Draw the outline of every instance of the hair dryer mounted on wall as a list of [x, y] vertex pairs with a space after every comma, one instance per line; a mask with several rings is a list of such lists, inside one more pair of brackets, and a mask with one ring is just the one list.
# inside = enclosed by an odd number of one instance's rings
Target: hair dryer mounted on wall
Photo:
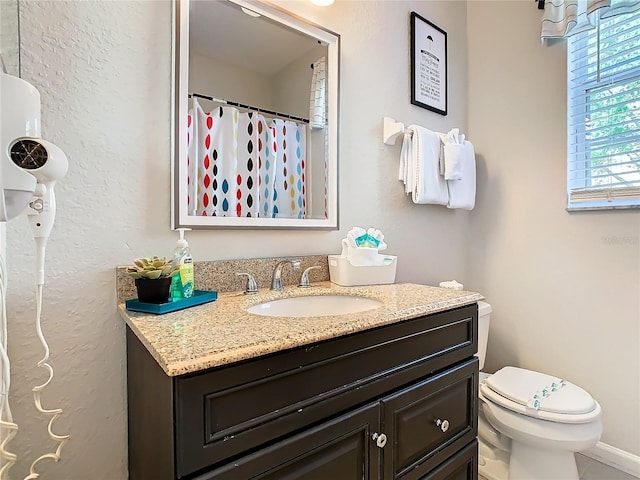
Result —
[[[23, 213], [27, 214], [31, 229], [36, 245], [36, 330], [45, 352], [44, 357], [38, 362], [38, 366], [46, 369], [49, 374], [47, 381], [33, 388], [35, 406], [40, 413], [50, 416], [48, 431], [50, 438], [57, 442], [56, 451], [39, 456], [31, 465], [30, 471], [24, 480], [33, 480], [40, 477], [35, 468], [39, 461], [46, 459], [59, 460], [61, 451], [69, 437], [53, 434], [52, 426], [57, 417], [62, 413], [62, 409], [44, 409], [41, 402], [41, 392], [53, 380], [53, 368], [48, 364], [49, 350], [41, 328], [41, 312], [46, 242], [52, 230], [55, 218], [56, 204], [54, 189], [55, 183], [67, 174], [68, 164], [66, 156], [60, 148], [40, 138], [40, 93], [26, 81], [0, 72], [0, 222], [5, 222]], [[5, 311], [7, 274], [4, 261], [5, 251], [5, 239], [0, 237], [0, 289], [2, 306], [2, 324], [0, 352], [0, 423], [7, 435], [3, 437], [0, 431], [0, 480], [4, 479], [5, 475], [17, 459], [15, 455], [4, 448], [19, 429], [12, 418], [8, 402], [10, 383], [9, 359], [7, 353], [7, 335]], [[4, 228], [0, 233], [4, 237]]]
[[26, 171], [35, 177], [37, 181], [34, 193], [35, 198], [28, 204], [32, 211], [28, 212], [34, 237], [48, 237], [52, 229], [55, 215], [55, 205], [54, 184], [66, 174], [68, 167], [68, 162], [64, 153], [56, 146], [42, 139], [22, 138], [15, 141], [10, 147], [10, 158], [18, 167]]
[[58, 147], [42, 139], [26, 138], [15, 139], [9, 148], [9, 156], [12, 162], [20, 168], [34, 176], [37, 182], [31, 200], [28, 204], [29, 209], [27, 213], [30, 225], [37, 247], [36, 264], [37, 262], [36, 285], [44, 285], [44, 258], [46, 243], [54, 224], [56, 209], [54, 187], [55, 183], [67, 173], [68, 163], [66, 156]]
[[40, 94], [34, 87], [24, 80], [2, 73], [0, 87], [0, 99], [2, 119], [0, 126], [0, 221], [7, 221], [23, 212], [29, 206], [27, 213], [37, 248], [37, 259], [36, 283], [41, 286], [44, 282], [44, 252], [47, 240], [53, 227], [56, 210], [54, 184], [66, 174], [68, 167], [66, 155], [56, 146], [40, 138], [41, 133], [40, 110]]
[[34, 237], [48, 237], [51, 231], [55, 215], [55, 197], [53, 188], [56, 182], [66, 174], [68, 167], [66, 155], [56, 146], [40, 138], [41, 133], [40, 110], [40, 96], [38, 90], [24, 80], [5, 74], [1, 74], [0, 83], [0, 101], [2, 116], [0, 124], [0, 178], [1, 182], [0, 207], [0, 221], [6, 221], [22, 213], [27, 206], [31, 206], [30, 221]]

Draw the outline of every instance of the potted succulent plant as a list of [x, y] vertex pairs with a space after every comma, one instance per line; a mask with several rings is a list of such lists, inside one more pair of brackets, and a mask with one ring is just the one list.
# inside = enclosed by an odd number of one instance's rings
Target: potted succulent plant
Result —
[[169, 301], [170, 288], [173, 275], [179, 271], [179, 265], [174, 265], [174, 262], [163, 257], [153, 257], [136, 259], [133, 266], [126, 266], [126, 272], [134, 279], [138, 295], [138, 301], [146, 303], [162, 304]]

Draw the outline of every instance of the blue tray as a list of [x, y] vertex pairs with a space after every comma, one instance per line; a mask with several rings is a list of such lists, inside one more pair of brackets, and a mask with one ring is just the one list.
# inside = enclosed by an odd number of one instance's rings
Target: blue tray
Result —
[[127, 310], [134, 311], [156, 314], [163, 314], [188, 308], [194, 306], [215, 301], [217, 298], [217, 291], [212, 291], [194, 290], [193, 296], [189, 298], [161, 304], [156, 304], [141, 302], [136, 299], [127, 300], [125, 303]]

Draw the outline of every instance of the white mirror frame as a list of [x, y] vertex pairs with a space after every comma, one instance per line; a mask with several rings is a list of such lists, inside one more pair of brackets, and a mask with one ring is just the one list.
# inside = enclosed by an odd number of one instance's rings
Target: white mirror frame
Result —
[[173, 32], [174, 36], [173, 48], [172, 91], [172, 152], [173, 150], [171, 183], [172, 201], [172, 229], [186, 227], [194, 229], [230, 228], [307, 229], [338, 229], [338, 182], [339, 60], [340, 39], [339, 35], [307, 21], [273, 5], [259, 0], [225, 0], [254, 11], [277, 22], [316, 38], [328, 45], [328, 97], [327, 108], [328, 112], [327, 187], [327, 219], [260, 218], [244, 217], [211, 217], [188, 215], [187, 202], [178, 200], [187, 198], [187, 184], [181, 180], [187, 178], [187, 123], [178, 119], [186, 119], [188, 114], [189, 11], [189, 0], [174, 0]]

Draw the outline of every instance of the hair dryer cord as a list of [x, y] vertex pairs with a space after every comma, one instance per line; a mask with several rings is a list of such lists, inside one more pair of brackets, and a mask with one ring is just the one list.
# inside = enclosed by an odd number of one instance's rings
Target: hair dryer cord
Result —
[[51, 459], [57, 462], [61, 457], [61, 453], [62, 449], [70, 437], [69, 435], [58, 435], [52, 432], [52, 427], [54, 422], [62, 413], [62, 409], [47, 410], [42, 407], [41, 398], [41, 393], [44, 389], [52, 380], [54, 375], [53, 368], [47, 363], [49, 359], [49, 348], [42, 331], [41, 324], [41, 310], [43, 289], [43, 285], [37, 285], [36, 290], [37, 297], [36, 314], [36, 326], [37, 334], [44, 348], [45, 352], [44, 357], [38, 362], [38, 366], [46, 369], [49, 373], [49, 377], [43, 384], [36, 386], [32, 389], [37, 410], [41, 413], [48, 415], [52, 415], [48, 425], [48, 433], [51, 439], [59, 443], [55, 452], [45, 454], [36, 459], [31, 466], [29, 475], [23, 480], [34, 480], [40, 477], [35, 470], [36, 465], [41, 461], [45, 459]]
[[1, 324], [2, 328], [0, 346], [0, 360], [2, 367], [2, 381], [0, 395], [0, 466], [0, 479], [6, 479], [9, 469], [17, 462], [17, 456], [7, 450], [7, 446], [17, 433], [18, 429], [18, 425], [13, 420], [9, 404], [10, 376], [10, 363], [7, 351], [7, 326], [6, 303], [6, 269], [3, 256], [0, 254], [0, 280]]

